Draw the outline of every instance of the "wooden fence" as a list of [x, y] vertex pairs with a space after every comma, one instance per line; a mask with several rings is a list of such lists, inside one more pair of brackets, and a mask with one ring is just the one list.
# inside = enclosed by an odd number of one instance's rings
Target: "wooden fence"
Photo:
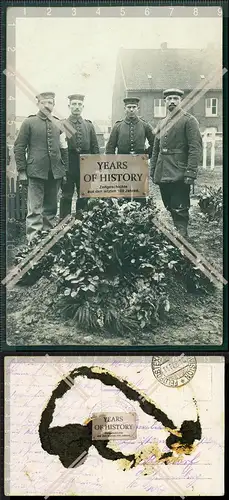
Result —
[[7, 186], [6, 184], [7, 202], [6, 206], [7, 212], [7, 219], [10, 220], [21, 220], [21, 221], [25, 220], [26, 215], [27, 211], [27, 188], [25, 187], [20, 188], [18, 179], [14, 177], [7, 177]]
[[[24, 186], [20, 188], [18, 179], [14, 176], [12, 177], [7, 174], [7, 201], [6, 205], [7, 215], [7, 221], [24, 221], [26, 217], [27, 211], [27, 188], [28, 187]], [[75, 190], [72, 201], [72, 213], [76, 212], [75, 211], [75, 207], [77, 195]], [[61, 192], [58, 192], [57, 216], [59, 215], [60, 203]]]

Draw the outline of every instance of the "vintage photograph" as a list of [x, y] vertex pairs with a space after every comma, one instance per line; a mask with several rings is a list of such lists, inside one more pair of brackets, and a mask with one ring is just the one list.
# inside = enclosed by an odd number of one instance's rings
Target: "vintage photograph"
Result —
[[223, 276], [223, 100], [222, 17], [217, 9], [205, 16], [202, 11], [182, 10], [182, 15], [162, 7], [161, 14], [135, 16], [121, 15], [104, 17], [85, 8], [85, 15], [77, 16], [77, 9], [54, 9], [46, 16], [45, 9], [28, 7], [25, 14], [18, 14], [18, 8], [8, 8], [8, 37], [7, 88], [7, 275], [5, 280], [7, 291], [7, 344], [21, 346], [62, 345], [113, 346], [223, 345], [223, 289], [226, 282]]
[[216, 356], [205, 357], [201, 356], [115, 356], [43, 356], [29, 356], [5, 357], [5, 427], [6, 431], [5, 450], [5, 494], [28, 496], [78, 495], [165, 496], [224, 496], [224, 358]]

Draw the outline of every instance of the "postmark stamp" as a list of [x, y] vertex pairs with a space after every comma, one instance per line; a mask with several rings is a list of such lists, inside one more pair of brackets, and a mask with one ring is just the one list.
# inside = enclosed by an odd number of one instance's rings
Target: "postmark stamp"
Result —
[[187, 384], [194, 376], [196, 372], [197, 366], [197, 362], [195, 356], [189, 356], [181, 355], [179, 356], [153, 356], [152, 361], [152, 369], [154, 377], [162, 384], [168, 387], [180, 387]]

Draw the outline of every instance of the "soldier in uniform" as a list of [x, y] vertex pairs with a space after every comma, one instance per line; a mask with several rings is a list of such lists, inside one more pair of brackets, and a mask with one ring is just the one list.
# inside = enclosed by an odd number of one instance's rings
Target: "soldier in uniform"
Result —
[[[76, 211], [83, 209], [87, 206], [87, 199], [80, 198], [80, 154], [100, 154], [96, 133], [93, 125], [91, 121], [87, 119], [83, 119], [81, 115], [84, 107], [84, 96], [79, 94], [73, 94], [68, 96], [69, 102], [70, 115], [68, 119], [63, 122], [67, 137], [69, 156], [69, 170], [66, 183], [62, 186], [62, 196], [60, 204], [60, 217], [62, 218], [71, 213], [72, 199], [74, 193], [75, 185], [77, 190], [77, 194]], [[68, 126], [68, 122], [71, 126], [70, 130], [75, 129], [75, 134], [67, 134]]]
[[30, 115], [22, 124], [14, 145], [14, 152], [20, 183], [28, 182], [27, 214], [26, 223], [26, 233], [29, 244], [31, 243], [34, 237], [38, 232], [48, 230], [53, 227], [55, 218], [57, 211], [57, 197], [60, 187], [62, 178], [65, 178], [68, 167], [68, 153], [66, 137], [61, 128], [61, 121], [51, 115], [55, 104], [55, 94], [52, 92], [45, 92], [36, 96], [39, 110], [36, 115]]
[[183, 91], [179, 89], [168, 89], [164, 91], [164, 98], [166, 106], [169, 115], [159, 123], [155, 139], [152, 157], [151, 158], [151, 176], [154, 183], [159, 185], [161, 195], [164, 205], [171, 214], [175, 228], [179, 231], [182, 236], [187, 237], [187, 231], [189, 219], [190, 197], [190, 187], [196, 178], [198, 167], [202, 152], [202, 139], [199, 128], [198, 122], [194, 116], [184, 111], [181, 106]]
[[[154, 141], [154, 134], [151, 125], [138, 116], [140, 99], [137, 97], [128, 97], [123, 99], [125, 112], [125, 118], [116, 122], [113, 127], [108, 141], [106, 147], [106, 154], [115, 154], [116, 152], [119, 154], [147, 154], [151, 157]], [[141, 198], [136, 198], [136, 201], [140, 201], [142, 204], [145, 199]], [[149, 146], [147, 149], [145, 146], [146, 139], [148, 140]]]

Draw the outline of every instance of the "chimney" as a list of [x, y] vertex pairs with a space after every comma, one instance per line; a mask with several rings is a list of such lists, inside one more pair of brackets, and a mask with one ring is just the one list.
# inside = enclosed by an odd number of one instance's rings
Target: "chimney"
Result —
[[163, 42], [162, 44], [161, 42], [161, 50], [165, 50], [169, 47], [168, 46], [167, 42]]

